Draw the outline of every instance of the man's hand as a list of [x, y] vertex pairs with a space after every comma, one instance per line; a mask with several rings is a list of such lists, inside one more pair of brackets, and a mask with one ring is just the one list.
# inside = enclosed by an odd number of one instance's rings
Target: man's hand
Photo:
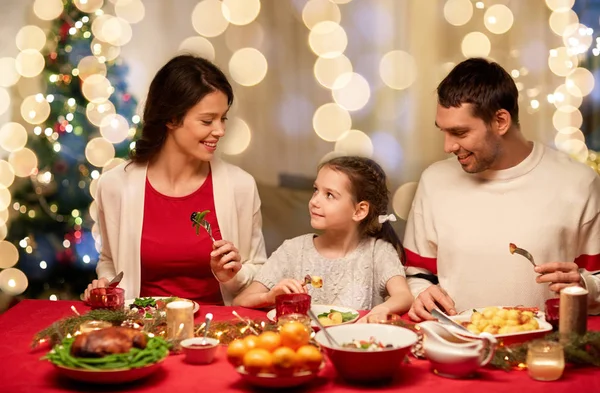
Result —
[[419, 322], [423, 320], [432, 320], [436, 319], [429, 312], [435, 308], [442, 308], [442, 311], [449, 315], [456, 315], [455, 304], [446, 291], [437, 285], [431, 285], [415, 299], [408, 313], [409, 317], [414, 321]]
[[549, 263], [540, 264], [533, 269], [541, 275], [536, 278], [536, 283], [550, 283], [549, 289], [557, 293], [566, 287], [578, 285], [581, 283], [581, 275], [579, 274], [578, 265], [573, 262], [553, 262]]

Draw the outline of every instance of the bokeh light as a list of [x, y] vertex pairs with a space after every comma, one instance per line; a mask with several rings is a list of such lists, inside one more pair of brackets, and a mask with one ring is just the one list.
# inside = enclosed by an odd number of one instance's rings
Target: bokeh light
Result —
[[107, 101], [114, 89], [111, 85], [109, 80], [102, 75], [94, 74], [96, 75], [91, 75], [84, 80], [82, 86], [82, 93], [88, 101], [95, 103], [101, 103]]
[[229, 24], [228, 20], [224, 16], [222, 10], [222, 3], [217, 0], [205, 0], [198, 3], [193, 10], [191, 18], [193, 27], [197, 33], [206, 37], [215, 37], [223, 33], [227, 28]]
[[17, 71], [15, 58], [5, 57], [0, 59], [0, 87], [8, 87], [12, 86], [18, 82], [20, 78], [20, 75]]
[[0, 88], [0, 115], [3, 115], [8, 109], [10, 105], [11, 99], [10, 100], [10, 95], [6, 89], [1, 87]]
[[103, 137], [111, 143], [116, 144], [121, 142], [126, 139], [129, 131], [129, 124], [127, 120], [122, 115], [116, 114], [109, 114], [102, 119], [100, 127], [100, 132]]
[[63, 4], [62, 0], [35, 0], [33, 7], [33, 11], [35, 15], [39, 18], [43, 20], [51, 20], [57, 18], [62, 14], [63, 10]]
[[367, 134], [359, 130], [349, 130], [340, 136], [340, 137], [335, 144], [334, 150], [339, 153], [343, 153], [347, 155], [354, 155], [366, 157], [371, 157], [373, 153], [373, 145], [371, 140]]
[[245, 151], [251, 142], [251, 131], [247, 123], [239, 117], [234, 117], [228, 122], [225, 136], [218, 142], [218, 149], [222, 151], [224, 154], [231, 155], [236, 155]]
[[222, 14], [226, 20], [235, 25], [246, 25], [254, 21], [258, 15], [261, 7], [260, 0], [223, 0], [222, 5]]
[[252, 86], [261, 82], [264, 78], [267, 72], [268, 67], [266, 58], [261, 52], [254, 48], [244, 48], [235, 52], [232, 56], [229, 63], [229, 69], [231, 78], [241, 85], [246, 86]]
[[106, 101], [101, 103], [95, 103], [91, 102], [87, 104], [86, 109], [86, 115], [89, 121], [96, 126], [100, 126], [102, 123], [102, 119], [109, 115], [117, 113], [114, 106], [111, 101]]
[[44, 68], [45, 62], [43, 55], [38, 51], [34, 49], [27, 49], [20, 52], [17, 56], [15, 65], [18, 73], [23, 76], [30, 78], [39, 75]]
[[486, 27], [491, 33], [498, 34], [502, 34], [507, 32], [512, 26], [514, 21], [514, 17], [512, 12], [506, 5], [500, 4], [496, 4], [489, 7], [486, 11], [484, 17], [484, 23]]
[[129, 23], [134, 24], [140, 22], [144, 18], [145, 14], [145, 6], [141, 0], [119, 0], [115, 5], [115, 14]]
[[351, 73], [353, 70], [352, 64], [346, 56], [342, 54], [342, 55], [336, 57], [330, 58], [318, 57], [314, 66], [314, 71], [315, 77], [320, 84], [325, 87], [330, 89], [333, 88], [335, 82], [338, 77], [343, 74]]
[[399, 50], [394, 50], [385, 54], [382, 59], [379, 66], [379, 73], [384, 83], [391, 88], [401, 90], [409, 87], [415, 82], [417, 75], [417, 66], [414, 57], [406, 52]]
[[554, 11], [559, 10], [570, 9], [574, 6], [575, 0], [545, 0], [547, 6], [550, 10]]
[[199, 56], [211, 61], [214, 61], [215, 57], [215, 49], [211, 42], [207, 39], [201, 36], [193, 36], [186, 38], [180, 45], [178, 50], [182, 53], [187, 53]]
[[12, 167], [8, 162], [4, 160], [0, 160], [0, 186], [7, 188], [11, 186], [14, 180], [15, 174], [14, 176], [14, 171]]
[[475, 57], [487, 57], [491, 50], [491, 45], [490, 41], [486, 35], [480, 32], [470, 32], [463, 38], [461, 46], [461, 50], [463, 54], [466, 58]]
[[107, 72], [107, 68], [105, 62], [100, 62], [98, 58], [94, 56], [86, 56], [81, 59], [78, 64], [77, 67], [79, 71], [79, 77], [82, 81], [86, 79], [91, 75], [98, 74], [106, 77]]
[[332, 92], [333, 98], [337, 104], [350, 111], [355, 111], [361, 109], [368, 103], [370, 96], [370, 87], [366, 79], [362, 75], [353, 72], [342, 75], [336, 79]]
[[28, 25], [21, 28], [17, 34], [16, 39], [16, 44], [18, 48], [22, 51], [28, 49], [32, 49], [37, 51], [41, 51], [44, 47], [46, 43], [46, 36], [44, 32], [40, 27], [33, 25]]
[[568, 26], [579, 23], [579, 19], [576, 13], [571, 9], [562, 9], [559, 11], [555, 11], [550, 15], [549, 20], [550, 27], [553, 32], [557, 35], [562, 37], [563, 34]]
[[348, 111], [342, 107], [334, 103], [327, 103], [318, 108], [315, 112], [313, 118], [313, 127], [317, 135], [323, 140], [332, 142], [337, 140], [340, 136], [351, 129], [352, 123], [351, 117]]
[[567, 90], [571, 95], [575, 95], [580, 94], [584, 96], [588, 95], [593, 91], [595, 83], [594, 76], [588, 69], [579, 67], [570, 72], [566, 78], [565, 83]]
[[16, 247], [10, 242], [2, 240], [0, 243], [0, 268], [5, 269], [13, 267], [17, 263], [18, 259], [18, 251]]
[[22, 271], [15, 268], [11, 268], [0, 271], [0, 290], [10, 296], [15, 296], [20, 294], [24, 292], [27, 288], [28, 284], [28, 280], [26, 275]]
[[27, 122], [31, 124], [39, 124], [43, 122], [47, 119], [50, 114], [50, 105], [46, 100], [41, 94], [37, 94], [25, 98], [21, 104], [20, 111], [22, 118]]
[[102, 61], [111, 61], [116, 59], [120, 54], [121, 50], [119, 46], [111, 45], [110, 43], [104, 42], [98, 39], [99, 38], [94, 38], [91, 43], [90, 46], [93, 55], [97, 57]]
[[108, 141], [102, 137], [98, 137], [90, 140], [86, 146], [85, 151], [85, 156], [89, 163], [97, 167], [102, 167], [109, 163], [113, 159], [115, 155], [115, 149], [113, 145]]
[[314, 26], [309, 35], [309, 44], [312, 51], [319, 56], [327, 58], [332, 58], [340, 56], [345, 50], [347, 46], [348, 40], [345, 30], [337, 23], [330, 21], [323, 21]]
[[131, 26], [125, 19], [117, 17], [109, 17], [102, 26], [101, 39], [115, 46], [122, 46], [128, 43], [131, 39], [133, 34]]
[[583, 122], [583, 118], [580, 111], [576, 108], [567, 106], [564, 106], [559, 108], [554, 112], [552, 120], [554, 126], [557, 131], [570, 127], [573, 127], [579, 129]]
[[417, 188], [418, 184], [417, 182], [409, 182], [402, 185], [393, 193], [392, 205], [395, 213], [400, 219], [407, 220]]
[[22, 149], [26, 144], [28, 136], [25, 128], [21, 124], [14, 122], [8, 122], [3, 125], [0, 129], [0, 147], [8, 152], [13, 152]]
[[341, 20], [341, 13], [339, 7], [335, 3], [328, 0], [309, 0], [305, 5], [302, 11], [302, 19], [307, 28], [311, 30], [317, 24], [324, 21], [331, 21], [337, 24], [339, 24]]
[[27, 177], [37, 172], [37, 168], [38, 162], [37, 157], [33, 151], [28, 148], [23, 148], [10, 154], [8, 161], [12, 167], [16, 176], [21, 177]]
[[454, 26], [460, 26], [464, 25], [470, 21], [473, 14], [473, 6], [471, 0], [447, 0], [444, 6], [444, 17], [448, 23]]
[[86, 13], [92, 13], [99, 9], [103, 6], [104, 0], [73, 0], [73, 4], [80, 10]]
[[579, 63], [577, 55], [570, 54], [566, 47], [558, 47], [560, 48], [553, 49], [549, 51], [548, 64], [551, 71], [555, 74], [559, 76], [566, 76], [573, 70], [577, 67]]

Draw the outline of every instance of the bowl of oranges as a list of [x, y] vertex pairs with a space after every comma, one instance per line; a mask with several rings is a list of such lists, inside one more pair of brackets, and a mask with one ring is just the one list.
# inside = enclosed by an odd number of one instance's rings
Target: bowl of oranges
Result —
[[324, 365], [324, 359], [320, 349], [310, 343], [310, 332], [303, 323], [292, 321], [281, 326], [278, 332], [272, 331], [267, 331], [257, 335], [252, 335], [232, 341], [227, 348], [227, 359], [235, 368], [242, 378], [250, 384], [261, 387], [280, 388], [297, 386], [307, 383], [316, 377]]

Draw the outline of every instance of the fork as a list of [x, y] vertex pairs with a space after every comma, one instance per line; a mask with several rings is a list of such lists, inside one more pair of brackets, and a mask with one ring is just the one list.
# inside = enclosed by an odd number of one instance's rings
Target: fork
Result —
[[518, 247], [515, 244], [511, 243], [509, 245], [509, 250], [511, 254], [517, 253], [517, 254], [521, 255], [529, 260], [534, 267], [538, 266], [535, 264], [533, 256], [526, 250]]
[[197, 236], [199, 233], [199, 228], [202, 227], [206, 230], [213, 243], [216, 241], [212, 234], [212, 229], [210, 223], [206, 220], [204, 218], [208, 211], [202, 212], [193, 212], [190, 218], [194, 227], [195, 227]]

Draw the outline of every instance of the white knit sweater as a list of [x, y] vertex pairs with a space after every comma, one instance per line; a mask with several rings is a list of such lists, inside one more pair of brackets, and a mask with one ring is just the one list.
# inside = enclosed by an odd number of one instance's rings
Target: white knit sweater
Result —
[[408, 220], [404, 244], [408, 253], [407, 273], [409, 285], [415, 297], [430, 285], [428, 281], [410, 276], [419, 273], [437, 273], [440, 284], [454, 300], [458, 311], [475, 307], [520, 305], [544, 307], [544, 301], [553, 295], [546, 284], [536, 284], [536, 274], [528, 261], [518, 254], [510, 255], [509, 242], [528, 250], [538, 263], [576, 261], [589, 291], [589, 313], [600, 313], [600, 276], [593, 273], [600, 273], [600, 178], [589, 168], [556, 151], [536, 143], [532, 152], [523, 162], [510, 169], [470, 174], [464, 172], [455, 157], [433, 164], [422, 175]]

